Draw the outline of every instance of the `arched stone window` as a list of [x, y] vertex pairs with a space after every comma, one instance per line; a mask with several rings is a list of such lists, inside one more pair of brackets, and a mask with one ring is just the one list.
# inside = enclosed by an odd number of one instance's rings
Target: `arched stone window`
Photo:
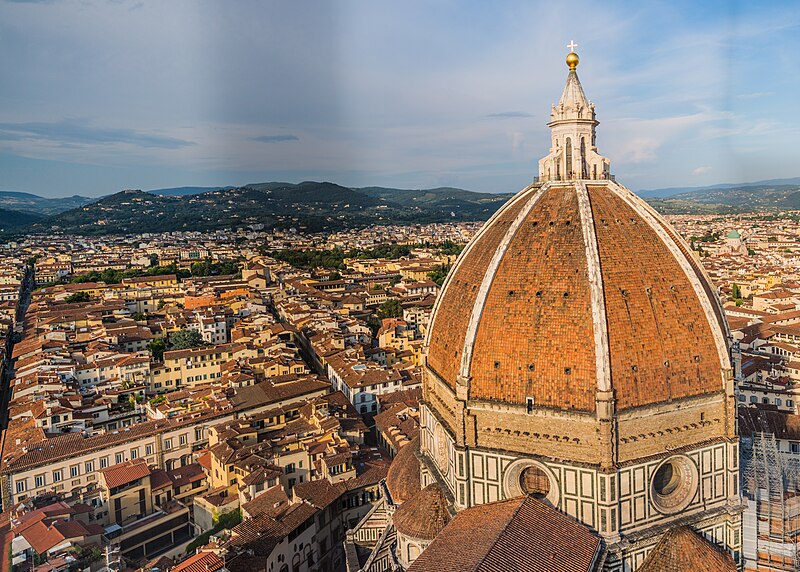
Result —
[[585, 138], [581, 136], [580, 147], [581, 173], [581, 178], [584, 179], [588, 177], [587, 170], [586, 157], [586, 153]]
[[572, 153], [572, 147], [571, 138], [567, 137], [565, 142], [566, 156], [565, 174], [567, 179], [571, 179], [573, 176]]

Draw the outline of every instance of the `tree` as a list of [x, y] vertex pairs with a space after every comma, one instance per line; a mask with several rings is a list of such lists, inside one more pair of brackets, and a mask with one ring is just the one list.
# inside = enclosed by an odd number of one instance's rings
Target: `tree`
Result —
[[403, 312], [402, 306], [399, 300], [395, 299], [391, 299], [382, 303], [378, 308], [377, 314], [379, 318], [394, 318], [401, 317]]
[[739, 286], [735, 283], [732, 284], [731, 293], [731, 297], [735, 300], [741, 299], [741, 291]]
[[196, 330], [180, 330], [170, 334], [169, 341], [170, 349], [177, 350], [198, 347], [203, 345], [204, 341], [201, 334]]
[[70, 295], [65, 298], [65, 303], [76, 303], [87, 302], [91, 299], [87, 292], [77, 292], [77, 293]]
[[154, 360], [159, 361], [163, 361], [163, 356], [166, 349], [166, 344], [163, 339], [158, 338], [151, 341], [147, 344], [147, 348], [150, 352]]
[[131, 315], [131, 318], [135, 321], [143, 321], [147, 319], [147, 315], [144, 313], [140, 312], [136, 312]]
[[442, 285], [450, 269], [450, 265], [436, 265], [432, 271], [428, 273], [428, 277], [435, 283], [440, 286]]
[[338, 272], [334, 271], [329, 274], [328, 279], [330, 281], [336, 281], [341, 280], [341, 274]]
[[153, 267], [157, 266], [159, 262], [159, 258], [157, 254], [151, 254], [149, 258], [149, 267]]

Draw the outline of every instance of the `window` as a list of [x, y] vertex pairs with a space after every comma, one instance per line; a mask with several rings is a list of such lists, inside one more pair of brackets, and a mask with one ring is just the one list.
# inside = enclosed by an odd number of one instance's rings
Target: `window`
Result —
[[99, 465], [100, 469], [106, 468], [108, 465], [108, 457], [101, 457], [99, 461]]
[[180, 446], [183, 446], [187, 444], [187, 435], [184, 434], [179, 436], [179, 442]]
[[88, 475], [89, 474], [94, 472], [94, 465], [93, 461], [90, 461], [85, 463], [85, 471]]
[[195, 428], [195, 441], [199, 441], [203, 439], [203, 429], [204, 428], [200, 427], [199, 428]]
[[775, 405], [777, 406], [781, 406], [782, 404], [782, 400], [780, 398], [776, 398], [775, 401]]
[[151, 444], [149, 444], [145, 446], [145, 455], [147, 456], [151, 456], [153, 453], [153, 445]]
[[792, 443], [791, 444], [791, 452], [794, 453], [800, 453], [800, 443], [796, 443], [794, 442]]
[[165, 450], [169, 450], [172, 449], [172, 439], [170, 438], [171, 439], [166, 439], [164, 443]]
[[139, 456], [139, 452], [138, 448], [133, 448], [130, 453], [130, 457], [133, 461], [133, 459], [137, 459]]
[[757, 403], [758, 400], [756, 396], [750, 396], [750, 403]]
[[70, 467], [70, 477], [73, 478], [78, 477], [80, 473], [79, 470], [79, 465], [74, 465]]
[[119, 464], [123, 462], [124, 460], [124, 454], [122, 453], [116, 453], [115, 456], [115, 464]]
[[295, 465], [292, 463], [285, 467], [285, 473], [287, 474], [291, 474], [295, 472]]
[[745, 402], [746, 400], [746, 396], [741, 394], [738, 397], [739, 401], [741, 402]]
[[787, 399], [786, 404], [787, 407], [793, 407], [793, 400], [789, 399]]
[[26, 488], [26, 481], [24, 480], [20, 480], [16, 482], [16, 492], [19, 493], [25, 492]]
[[35, 481], [35, 488], [39, 488], [45, 486], [46, 481], [45, 479], [45, 475], [41, 474], [43, 475], [37, 475], [34, 477]]
[[57, 470], [53, 471], [53, 482], [58, 482], [62, 480], [63, 479], [63, 475], [61, 470]]

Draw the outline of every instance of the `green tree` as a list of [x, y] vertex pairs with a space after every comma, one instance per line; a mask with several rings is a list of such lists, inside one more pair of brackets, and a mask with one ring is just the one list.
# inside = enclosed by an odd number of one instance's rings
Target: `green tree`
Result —
[[450, 265], [437, 265], [432, 272], [428, 273], [428, 276], [432, 281], [441, 286], [450, 270]]
[[87, 302], [91, 299], [87, 292], [78, 292], [73, 294], [66, 297], [65, 300], [66, 303], [76, 303]]
[[384, 302], [378, 307], [377, 316], [382, 319], [385, 318], [394, 318], [401, 317], [403, 310], [400, 301], [396, 299], [391, 299]]
[[242, 522], [242, 513], [240, 509], [217, 516], [213, 517], [212, 521], [214, 525], [212, 529], [196, 537], [186, 548], [186, 554], [193, 554], [196, 549], [207, 544], [211, 536], [219, 532], [224, 529], [231, 529]]
[[147, 319], [147, 315], [144, 313], [140, 312], [136, 312], [131, 315], [132, 319], [136, 321], [143, 321]]
[[170, 349], [177, 350], [198, 347], [204, 344], [202, 336], [197, 330], [179, 330], [169, 335], [169, 343]]
[[147, 344], [147, 348], [150, 352], [154, 360], [158, 361], [162, 361], [164, 353], [166, 350], [166, 342], [162, 339], [158, 338], [152, 340]]
[[330, 281], [336, 281], [341, 280], [342, 276], [339, 272], [334, 271], [329, 274], [328, 279]]
[[439, 244], [439, 252], [443, 254], [455, 255], [459, 255], [465, 247], [465, 244], [458, 244], [448, 240], [447, 240]]
[[736, 300], [741, 299], [741, 291], [739, 286], [735, 283], [733, 283], [731, 289], [731, 295], [732, 299]]

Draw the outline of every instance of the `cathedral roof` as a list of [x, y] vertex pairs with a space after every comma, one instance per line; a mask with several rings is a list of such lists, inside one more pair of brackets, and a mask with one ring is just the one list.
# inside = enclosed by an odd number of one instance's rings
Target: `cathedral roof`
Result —
[[432, 540], [442, 531], [450, 520], [447, 508], [448, 503], [445, 496], [437, 484], [433, 483], [406, 500], [395, 512], [392, 518], [396, 530], [400, 534], [417, 539], [426, 540]]
[[427, 366], [453, 389], [459, 378], [469, 386], [469, 399], [524, 404], [532, 397], [535, 405], [593, 412], [598, 389], [614, 391], [617, 410], [724, 391], [724, 371], [730, 368], [727, 343], [727, 325], [713, 287], [688, 246], [664, 219], [634, 193], [610, 180], [575, 180], [534, 184], [517, 194], [490, 219], [461, 255], [449, 275], [435, 307], [428, 339]]
[[499, 572], [505, 570], [514, 570], [520, 572], [578, 572], [595, 570], [601, 558], [602, 546], [600, 539], [587, 528], [568, 516], [532, 497], [518, 497], [513, 499], [475, 506], [458, 513], [455, 517], [411, 566], [408, 572]]
[[680, 526], [672, 529], [662, 536], [658, 543], [649, 554], [639, 569], [639, 572], [732, 572], [736, 571], [737, 567], [730, 553], [721, 549], [687, 526]]
[[402, 503], [421, 490], [420, 475], [420, 464], [416, 454], [419, 450], [420, 440], [418, 436], [401, 448], [391, 463], [386, 480], [387, 487], [395, 503]]

